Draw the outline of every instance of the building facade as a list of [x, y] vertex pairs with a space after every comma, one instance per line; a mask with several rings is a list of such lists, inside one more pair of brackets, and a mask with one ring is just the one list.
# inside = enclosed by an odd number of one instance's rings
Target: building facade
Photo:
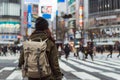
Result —
[[88, 7], [87, 3], [88, 5], [88, 0], [68, 0], [68, 13], [72, 15], [72, 18], [70, 18], [68, 23], [69, 29], [69, 36], [70, 40], [72, 37], [74, 40], [75, 45], [78, 45], [80, 40], [80, 39], [84, 37], [85, 41], [87, 39], [86, 32], [83, 30], [87, 27], [86, 26], [88, 18]]
[[74, 32], [74, 31], [76, 28], [76, 13], [77, 15], [76, 10], [76, 0], [68, 0], [67, 6], [68, 6], [67, 10], [68, 14], [71, 14], [72, 16], [72, 18], [69, 18], [68, 23], [68, 35], [69, 39], [74, 38], [75, 37]]
[[96, 44], [114, 44], [115, 42], [120, 40], [119, 38], [120, 36], [120, 0], [89, 0], [89, 12], [88, 25], [86, 30], [88, 33], [89, 40], [93, 40]]
[[21, 4], [20, 0], [0, 0], [0, 44], [13, 44], [16, 39], [17, 41], [19, 34], [20, 36], [20, 10], [21, 12], [20, 6], [20, 2]]

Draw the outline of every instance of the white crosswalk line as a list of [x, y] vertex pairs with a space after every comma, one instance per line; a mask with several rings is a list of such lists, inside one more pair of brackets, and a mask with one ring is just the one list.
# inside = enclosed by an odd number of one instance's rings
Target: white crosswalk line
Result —
[[72, 74], [79, 78], [83, 80], [100, 80], [100, 79], [94, 76], [84, 72], [71, 72]]
[[[119, 75], [120, 75], [119, 70], [117, 70], [114, 68], [120, 69], [119, 65], [120, 66], [119, 62], [120, 64], [120, 60], [118, 59], [109, 59], [106, 61], [107, 60], [96, 59], [93, 61], [90, 60], [86, 61], [79, 60], [74, 57], [69, 57], [67, 61], [63, 56], [60, 61], [59, 59], [59, 62], [60, 68], [66, 72], [70, 73], [72, 73], [68, 75], [73, 75], [77, 77], [75, 78], [79, 78], [78, 80], [80, 79], [85, 80], [101, 80], [102, 76], [106, 77], [104, 76], [108, 77], [108, 79], [112, 78], [118, 80], [120, 80]], [[22, 79], [22, 74], [20, 70], [16, 70], [12, 72], [5, 80], [22, 80], [23, 78]], [[5, 67], [1, 69], [0, 72], [0, 73], [4, 71], [5, 70], [13, 70], [16, 68], [14, 67]], [[73, 68], [76, 67], [76, 68], [84, 70], [86, 72], [79, 72], [81, 71]], [[62, 80], [68, 80], [65, 75]], [[18, 63], [18, 60], [15, 60], [14, 63]], [[97, 75], [98, 73], [98, 76], [97, 77], [93, 75], [95, 74]], [[94, 73], [92, 72], [97, 72], [97, 74], [95, 73]], [[71, 66], [70, 66], [68, 65], [73, 65]], [[73, 66], [74, 66], [75, 67], [71, 67]], [[93, 74], [89, 74], [92, 73], [93, 73]], [[107, 70], [109, 71], [106, 71]]]
[[92, 66], [97, 68], [104, 69], [108, 70], [115, 71], [115, 69], [103, 66], [91, 63], [79, 60], [78, 60], [71, 58], [71, 60], [74, 60], [81, 63]]
[[22, 76], [21, 70], [15, 70], [12, 74], [11, 72], [11, 76], [10, 74], [6, 79], [7, 80], [22, 80], [23, 79]]
[[[93, 72], [103, 72], [103, 71], [92, 68], [86, 66], [81, 64], [79, 64], [73, 61], [68, 60], [67, 62], [73, 65], [78, 68], [82, 69], [86, 71]], [[63, 59], [61, 59], [65, 61], [67, 60]]]
[[8, 60], [19, 59], [19, 55], [21, 54], [18, 54], [14, 55], [10, 55], [4, 56], [0, 56], [0, 59], [4, 60]]
[[106, 76], [108, 76], [115, 79], [120, 80], [120, 74], [113, 73], [107, 72], [103, 72], [105, 73], [99, 73]]
[[76, 71], [76, 70], [70, 67], [64, 63], [60, 61], [59, 62], [60, 68], [64, 70], [65, 71]]
[[[94, 64], [95, 63], [100, 65], [107, 66], [120, 69], [120, 67], [115, 65], [107, 64], [102, 62], [94, 61]], [[89, 61], [89, 62], [93, 62], [93, 61]]]
[[[23, 80], [22, 74], [21, 70], [17, 70], [15, 71], [8, 76], [5, 80]], [[62, 79], [63, 80], [67, 80], [64, 75]], [[27, 78], [24, 79], [27, 80]]]
[[67, 80], [64, 76], [62, 79], [63, 80]]
[[18, 60], [17, 60], [15, 61], [14, 62], [14, 63], [18, 63]]
[[109, 59], [109, 60], [118, 64], [120, 64], [120, 59]]
[[120, 66], [120, 64], [110, 61], [104, 61], [106, 60], [102, 61], [104, 60], [94, 59], [97, 61], [105, 62], [110, 64]]
[[[105, 61], [102, 62], [94, 61], [93, 63], [87, 62], [75, 59], [76, 58], [69, 58], [71, 59], [66, 61], [66, 59], [62, 58], [62, 60], [80, 69], [91, 72], [98, 72], [98, 73], [107, 77], [109, 77], [119, 80], [120, 79], [119, 76], [120, 74], [118, 73], [113, 73], [116, 72], [114, 68], [119, 68], [118, 67], [120, 66], [110, 65], [109, 63], [109, 65], [105, 63], [102, 63]], [[84, 72], [80, 72], [76, 71], [78, 72], [74, 71], [76, 72], [71, 72], [72, 74], [79, 78], [83, 80], [100, 80], [100, 79], [94, 76], [89, 74], [89, 73]], [[99, 70], [94, 68], [92, 68], [82, 65], [84, 64], [85, 64], [89, 66], [99, 68], [103, 70]], [[95, 63], [96, 63], [99, 62], [97, 63], [101, 65], [100, 66], [94, 65], [92, 64]], [[104, 72], [104, 70], [108, 70], [113, 71], [115, 72], [111, 72], [107, 71], [109, 72]], [[108, 65], [107, 69], [104, 65]], [[76, 62], [84, 63], [82, 64], [80, 64]], [[71, 61], [74, 60], [78, 62]], [[114, 67], [112, 68], [109, 67], [109, 66]]]
[[0, 73], [4, 70], [14, 70], [16, 68], [14, 67], [5, 67], [1, 69], [0, 72]]

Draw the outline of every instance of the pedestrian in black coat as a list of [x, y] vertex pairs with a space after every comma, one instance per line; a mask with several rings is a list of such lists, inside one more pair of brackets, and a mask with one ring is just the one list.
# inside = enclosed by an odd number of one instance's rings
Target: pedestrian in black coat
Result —
[[113, 46], [111, 45], [108, 46], [108, 51], [111, 52], [107, 55], [107, 59], [110, 55], [110, 58], [112, 58], [113, 50]]
[[70, 47], [70, 45], [68, 44], [66, 44], [64, 50], [65, 54], [65, 58], [68, 59], [69, 54], [71, 50]]
[[92, 42], [88, 42], [86, 49], [85, 59], [89, 58], [88, 57], [89, 54], [93, 62], [93, 43]]
[[119, 53], [117, 56], [119, 59], [120, 53], [120, 42], [117, 46], [117, 49]]

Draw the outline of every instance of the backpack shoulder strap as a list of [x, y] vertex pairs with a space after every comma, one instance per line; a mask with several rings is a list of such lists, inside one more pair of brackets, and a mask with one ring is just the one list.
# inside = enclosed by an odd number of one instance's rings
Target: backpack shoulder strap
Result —
[[29, 39], [29, 41], [32, 41], [38, 39], [40, 41], [38, 42], [43, 42], [44, 41], [45, 42], [49, 39], [47, 38], [44, 40], [41, 39], [43, 38], [37, 37], [33, 39]]
[[45, 42], [49, 39], [48, 38], [43, 41]]

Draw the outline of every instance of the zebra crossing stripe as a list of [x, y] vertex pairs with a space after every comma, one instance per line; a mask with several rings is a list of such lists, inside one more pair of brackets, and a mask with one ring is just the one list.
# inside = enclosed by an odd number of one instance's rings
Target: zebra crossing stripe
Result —
[[14, 63], [18, 63], [18, 60], [17, 60], [15, 61], [14, 62]]
[[65, 59], [61, 59], [63, 60], [73, 65], [78, 68], [91, 72], [101, 72], [103, 71], [92, 68], [86, 66], [81, 64], [81, 65], [73, 61], [68, 60], [68, 61], [65, 60]]
[[120, 66], [120, 64], [110, 61], [104, 61], [106, 60], [102, 61], [104, 60], [95, 59], [96, 61], [100, 61], [105, 63], [105, 62], [110, 64]]
[[76, 71], [76, 70], [68, 66], [64, 63], [60, 61], [59, 62], [60, 68], [61, 68], [65, 71]]
[[84, 72], [71, 72], [72, 74], [79, 78], [83, 80], [100, 80], [100, 79], [94, 76]]
[[14, 67], [5, 67], [1, 69], [0, 72], [0, 73], [4, 70], [14, 70], [16, 68]]
[[100, 65], [94, 64], [87, 62], [79, 60], [78, 60], [71, 58], [71, 60], [74, 60], [81, 63], [92, 66], [97, 68], [109, 70], [114, 71], [116, 70], [113, 68], [105, 67]]
[[[106, 63], [96, 61], [98, 62], [96, 62], [95, 60], [94, 63], [105, 66], [107, 66], [120, 69], [120, 67], [115, 65], [106, 64]], [[88, 61], [90, 62], [94, 62], [93, 61]]]
[[[83, 73], [83, 72], [78, 72], [76, 71], [76, 72], [70, 72], [77, 77], [83, 80], [101, 80], [98, 78], [92, 75], [90, 75], [90, 74], [85, 72]], [[70, 60], [66, 61], [64, 58], [61, 59], [69, 63], [72, 65], [74, 65], [76, 67], [90, 72], [95, 72], [92, 70], [93, 68], [90, 69], [89, 67], [86, 67], [86, 66], [82, 66], [82, 64], [79, 64], [75, 62]], [[102, 70], [98, 71], [99, 74], [119, 80], [119, 74], [116, 73], [114, 73], [115, 71], [114, 72], [104, 72]], [[77, 59], [75, 59], [75, 61], [77, 61]], [[96, 66], [94, 66], [95, 68]], [[88, 74], [88, 77], [87, 77]], [[74, 60], [74, 59], [73, 60]], [[80, 60], [79, 60], [80, 61]], [[97, 70], [97, 69], [96, 69]], [[96, 72], [97, 72], [97, 71]]]
[[7, 80], [22, 80], [23, 79], [22, 76], [21, 70], [17, 70], [15, 71], [10, 75], [5, 79]]
[[106, 76], [108, 76], [115, 79], [120, 80], [120, 74], [113, 73], [109, 72], [105, 72], [103, 73], [99, 73]]
[[109, 60], [118, 64], [120, 64], [120, 59], [114, 60], [116, 59], [109, 59]]
[[63, 76], [62, 80], [68, 80]]

